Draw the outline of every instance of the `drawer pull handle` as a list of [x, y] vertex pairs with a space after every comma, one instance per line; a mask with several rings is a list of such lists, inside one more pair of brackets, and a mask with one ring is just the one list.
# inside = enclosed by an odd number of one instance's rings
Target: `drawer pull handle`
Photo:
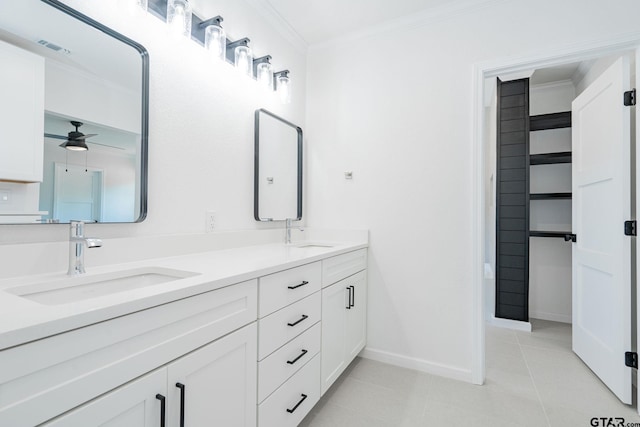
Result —
[[287, 364], [291, 364], [292, 365], [294, 364], [308, 352], [307, 350], [303, 349], [300, 355], [298, 355], [295, 359], [287, 361]]
[[179, 382], [177, 384], [176, 382], [176, 387], [180, 389], [180, 427], [184, 427], [185, 425], [185, 396], [186, 392], [185, 389], [185, 385]]
[[300, 323], [301, 322], [307, 319], [309, 317], [306, 315], [302, 315], [302, 317], [298, 320], [292, 323], [288, 323], [288, 326], [293, 327]]
[[304, 401], [308, 396], [305, 394], [301, 394], [302, 398], [292, 409], [287, 409], [288, 414], [289, 413], [293, 413]]
[[160, 427], [165, 427], [165, 422], [166, 402], [166, 397], [160, 394], [156, 394], [156, 396], [155, 396], [157, 400], [160, 400]]
[[310, 283], [307, 281], [303, 281], [299, 284], [294, 286], [288, 286], [288, 289], [292, 290], [306, 285]]

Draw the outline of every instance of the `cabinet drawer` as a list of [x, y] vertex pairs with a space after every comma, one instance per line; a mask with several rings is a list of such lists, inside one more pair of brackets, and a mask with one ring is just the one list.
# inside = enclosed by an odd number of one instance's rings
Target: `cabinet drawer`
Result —
[[305, 332], [282, 347], [259, 363], [258, 370], [258, 401], [261, 402], [278, 387], [299, 370], [312, 358], [320, 351], [321, 333], [321, 323], [319, 322]]
[[321, 262], [316, 262], [262, 277], [259, 280], [259, 317], [263, 317], [305, 297], [321, 289]]
[[0, 351], [0, 366], [10, 368], [0, 370], [0, 425], [15, 427], [37, 425], [146, 373], [257, 319], [257, 280], [252, 280], [145, 310], [27, 344]]
[[328, 286], [354, 274], [367, 268], [367, 249], [361, 249], [356, 251], [355, 251], [329, 258], [322, 261], [322, 287]]
[[260, 405], [258, 411], [258, 423], [259, 427], [271, 427], [275, 426], [282, 427], [293, 427], [297, 426], [319, 400], [320, 390], [320, 355], [318, 354], [296, 374], [279, 388]]
[[299, 301], [260, 320], [259, 321], [259, 360], [263, 359], [274, 351], [312, 326], [320, 320], [321, 316], [321, 295], [319, 291]]

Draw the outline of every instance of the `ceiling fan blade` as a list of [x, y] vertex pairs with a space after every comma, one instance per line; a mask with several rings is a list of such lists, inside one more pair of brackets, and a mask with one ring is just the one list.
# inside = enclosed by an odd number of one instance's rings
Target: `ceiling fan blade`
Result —
[[114, 149], [121, 150], [125, 150], [125, 148], [101, 143], [92, 141], [87, 141], [87, 144], [96, 145], [97, 145]]
[[66, 136], [56, 135], [54, 134], [44, 133], [44, 137], [46, 138], [50, 138], [63, 140], [67, 140], [69, 138]]
[[97, 134], [88, 134], [86, 135], [80, 136], [72, 138], [68, 138], [71, 140], [84, 140], [91, 137], [99, 135]]

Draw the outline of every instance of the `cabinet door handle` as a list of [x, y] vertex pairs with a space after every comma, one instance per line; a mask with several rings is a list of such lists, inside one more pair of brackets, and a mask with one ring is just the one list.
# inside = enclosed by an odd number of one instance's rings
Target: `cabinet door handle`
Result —
[[291, 360], [288, 360], [287, 363], [292, 365], [294, 364], [308, 352], [307, 350], [303, 349], [300, 355], [298, 355], [295, 359]]
[[301, 322], [308, 318], [308, 316], [306, 315], [302, 315], [302, 317], [298, 320], [292, 323], [288, 323], [288, 326], [292, 327], [295, 326]]
[[160, 400], [160, 427], [165, 427], [165, 421], [166, 403], [166, 397], [160, 394], [156, 394], [156, 399]]
[[355, 305], [355, 286], [351, 286], [351, 292], [352, 298], [351, 303], [351, 307], [354, 307]]
[[289, 413], [293, 413], [304, 401], [308, 396], [305, 394], [301, 394], [302, 398], [292, 409], [287, 409], [288, 414]]
[[177, 384], [176, 382], [176, 387], [180, 389], [180, 427], [184, 427], [185, 425], [185, 393], [186, 395], [185, 385], [179, 382]]
[[352, 293], [353, 287], [351, 286], [349, 286], [345, 288], [348, 292], [348, 304], [346, 308], [346, 309], [350, 309], [353, 307], [352, 300]]
[[288, 286], [288, 289], [292, 290], [306, 285], [310, 283], [307, 281], [303, 281], [299, 284], [294, 286]]

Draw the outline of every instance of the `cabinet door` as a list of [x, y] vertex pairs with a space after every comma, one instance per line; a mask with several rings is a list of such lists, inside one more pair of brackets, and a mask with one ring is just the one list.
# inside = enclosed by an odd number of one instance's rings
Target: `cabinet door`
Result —
[[45, 424], [46, 427], [90, 427], [94, 426], [107, 427], [161, 427], [161, 401], [155, 397], [159, 394], [166, 397], [166, 389], [167, 373], [165, 368], [153, 372], [139, 379], [129, 383], [72, 411]]
[[[0, 91], [2, 95], [0, 101], [0, 141], [4, 141], [0, 146], [0, 180], [32, 182], [41, 182], [43, 175], [44, 127], [44, 58], [0, 41]], [[4, 143], [9, 140], [15, 143]]]
[[347, 287], [352, 286], [352, 294], [351, 309], [347, 311], [346, 340], [345, 348], [346, 352], [346, 364], [350, 363], [364, 347], [366, 343], [367, 290], [366, 271], [362, 271], [347, 279]]
[[[184, 415], [184, 426], [255, 427], [257, 398], [256, 394], [257, 380], [257, 325], [253, 323], [233, 333], [187, 355], [168, 365], [168, 379], [169, 397], [168, 418], [170, 426], [180, 427], [181, 410]], [[184, 392], [184, 407], [180, 400]], [[183, 385], [182, 390], [177, 384]]]
[[344, 281], [341, 281], [322, 290], [322, 347], [321, 392], [324, 394], [346, 367], [345, 352], [347, 312], [349, 311], [349, 292]]

